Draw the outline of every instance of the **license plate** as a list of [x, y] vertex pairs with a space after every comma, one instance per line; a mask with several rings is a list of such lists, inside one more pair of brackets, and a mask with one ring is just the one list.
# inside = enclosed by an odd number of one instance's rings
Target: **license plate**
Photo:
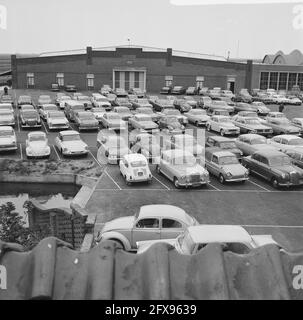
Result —
[[138, 172], [138, 176], [143, 176], [143, 172]]

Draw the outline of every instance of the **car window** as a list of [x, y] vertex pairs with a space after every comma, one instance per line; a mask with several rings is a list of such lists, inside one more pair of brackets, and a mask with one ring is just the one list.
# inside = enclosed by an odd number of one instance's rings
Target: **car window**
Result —
[[175, 220], [171, 219], [162, 219], [162, 228], [182, 228], [182, 224], [179, 222]]
[[218, 157], [214, 155], [212, 158], [212, 162], [216, 164], [220, 164], [219, 163]]
[[279, 143], [280, 143], [281, 138], [279, 137], [274, 137], [273, 140], [274, 142]]
[[263, 163], [264, 164], [268, 165], [269, 163], [268, 159], [262, 156], [259, 156], [259, 162]]
[[159, 228], [159, 219], [153, 218], [145, 218], [147, 219], [142, 219], [137, 222], [136, 227], [137, 228]]
[[223, 246], [223, 251], [230, 251], [237, 254], [246, 254], [250, 252], [250, 250], [245, 244], [241, 243], [225, 243]]
[[210, 145], [214, 145], [214, 140], [210, 138], [208, 138], [208, 142]]

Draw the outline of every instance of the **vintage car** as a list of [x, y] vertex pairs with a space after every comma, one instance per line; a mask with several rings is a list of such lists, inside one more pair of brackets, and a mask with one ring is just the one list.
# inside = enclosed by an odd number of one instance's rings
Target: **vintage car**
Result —
[[257, 113], [253, 111], [240, 111], [240, 112], [233, 116], [232, 119], [233, 120], [237, 118], [238, 117], [246, 117], [258, 119], [260, 120], [260, 118], [259, 118]]
[[109, 94], [107, 94], [106, 97], [113, 107], [114, 104], [115, 106], [115, 101], [117, 97], [115, 94], [111, 93]]
[[196, 87], [188, 87], [186, 90], [185, 94], [188, 95], [195, 95], [199, 92], [198, 91]]
[[100, 95], [95, 94], [92, 98], [91, 100], [93, 107], [97, 108], [100, 107], [104, 108], [106, 111], [110, 111], [112, 110], [112, 106], [110, 102], [107, 97]]
[[128, 95], [127, 91], [125, 89], [121, 88], [117, 88], [112, 92], [118, 97], [127, 97]]
[[233, 99], [235, 97], [234, 93], [230, 90], [222, 90], [221, 93], [221, 97], [226, 98]]
[[67, 95], [63, 95], [59, 97], [56, 100], [56, 105], [62, 110], [64, 110], [65, 106], [65, 103], [66, 101], [70, 101], [71, 99], [71, 97]]
[[130, 89], [128, 93], [130, 94], [134, 94], [135, 95], [139, 98], [143, 98], [145, 97], [145, 93], [142, 89], [138, 88], [134, 88]]
[[137, 114], [130, 118], [129, 120], [129, 124], [132, 128], [137, 129], [143, 129], [148, 132], [154, 132], [152, 133], [159, 132], [158, 128], [159, 128], [158, 124], [157, 124], [151, 120], [153, 119], [149, 116], [144, 114]]
[[102, 135], [98, 136], [97, 140], [97, 144], [99, 148], [98, 153], [107, 159], [108, 164], [116, 164], [121, 160], [124, 155], [132, 153], [130, 149], [128, 148], [127, 143], [124, 138], [125, 137], [121, 136], [114, 134], [116, 135]]
[[155, 101], [154, 100], [153, 107], [156, 112], [163, 112], [164, 109], [174, 109], [174, 103], [173, 105], [174, 100], [164, 99], [159, 99]]
[[277, 148], [280, 151], [285, 152], [289, 150], [292, 150], [303, 149], [303, 139], [294, 135], [278, 135], [269, 140], [268, 139], [268, 144], [273, 146]]
[[226, 101], [220, 101], [214, 100], [216, 101], [212, 101], [212, 103], [208, 108], [208, 112], [212, 112], [211, 111], [216, 109], [225, 110], [229, 112], [229, 114], [230, 114], [234, 113], [234, 109], [235, 110], [233, 106], [229, 106]]
[[106, 84], [102, 86], [100, 90], [100, 92], [102, 95], [106, 95], [112, 93], [113, 90], [112, 89], [110, 86], [111, 85], [106, 85]]
[[185, 96], [183, 99], [193, 108], [197, 108], [198, 104], [197, 100], [196, 100], [193, 98], [189, 96]]
[[270, 182], [275, 189], [282, 186], [292, 186], [303, 185], [303, 169], [299, 168], [292, 164], [291, 158], [284, 153], [276, 150], [264, 150], [255, 152], [253, 155], [242, 158], [242, 164], [250, 171], [248, 172], [256, 174], [259, 176]]
[[106, 112], [106, 109], [103, 107], [94, 107], [90, 110], [98, 121], [99, 123], [101, 120], [101, 119]]
[[207, 92], [207, 96], [208, 96], [213, 100], [220, 100], [221, 96], [221, 90], [213, 89], [209, 89]]
[[207, 109], [211, 106], [212, 102], [212, 99], [210, 97], [206, 96], [203, 96], [199, 98], [198, 103], [198, 107], [205, 109]]
[[34, 106], [32, 105], [22, 105], [20, 111], [21, 112], [31, 110], [36, 110]]
[[164, 108], [162, 112], [158, 112], [158, 114], [160, 118], [168, 116], [174, 116], [178, 118], [179, 122], [183, 125], [189, 124], [188, 123], [188, 119], [185, 115], [185, 113], [183, 116], [179, 110], [170, 108]]
[[52, 100], [50, 96], [48, 95], [40, 95], [38, 99], [38, 105], [37, 103], [38, 108], [45, 104], [52, 104]]
[[39, 111], [38, 111], [41, 118], [41, 119], [46, 120], [47, 114], [50, 111], [58, 111], [58, 109], [56, 105], [54, 104], [43, 104], [39, 109]]
[[209, 88], [207, 87], [202, 87], [199, 92], [199, 95], [204, 96], [208, 96], [208, 94]]
[[51, 91], [56, 92], [60, 91], [60, 88], [58, 84], [57, 83], [53, 83], [52, 85], [51, 83]]
[[68, 92], [76, 92], [77, 91], [77, 87], [74, 85], [66, 85], [65, 87], [65, 91]]
[[303, 148], [299, 148], [301, 149], [292, 149], [285, 152], [287, 156], [289, 156], [291, 159], [292, 163], [296, 166], [301, 168], [302, 170], [303, 168]]
[[14, 109], [12, 105], [8, 103], [0, 103], [0, 110], [2, 110], [14, 112]]
[[76, 112], [75, 115], [74, 120], [75, 118], [75, 124], [78, 129], [79, 133], [82, 130], [98, 130], [99, 128], [99, 121], [97, 120], [92, 112], [84, 111], [78, 111], [80, 112]]
[[128, 100], [132, 103], [138, 99], [138, 97], [134, 94], [129, 94], [128, 96]]
[[80, 95], [75, 98], [77, 98], [76, 100], [83, 104], [86, 111], [87, 110], [91, 110], [92, 106], [91, 98], [87, 97], [89, 96], [82, 95]]
[[253, 102], [252, 103], [250, 106], [254, 111], [255, 112], [259, 115], [262, 116], [266, 116], [270, 111], [271, 110], [267, 107], [265, 105], [263, 102], [255, 102], [257, 101]]
[[185, 187], [199, 187], [205, 185], [209, 183], [209, 173], [204, 167], [197, 163], [197, 159], [189, 152], [185, 150], [175, 149], [163, 151], [161, 154], [160, 162], [157, 166], [157, 172], [163, 175], [173, 182], [176, 188]]
[[0, 109], [0, 126], [10, 126], [14, 127], [15, 125], [15, 119], [14, 112], [10, 110], [2, 109]]
[[276, 244], [279, 248], [282, 247], [275, 242], [271, 235], [250, 235], [243, 227], [234, 225], [198, 225], [189, 227], [175, 239], [161, 240], [141, 241], [137, 242], [137, 253], [140, 254], [145, 252], [153, 245], [157, 243], [165, 243], [171, 245], [179, 254], [190, 255], [194, 255], [196, 254], [210, 243], [217, 243], [221, 245], [223, 251], [241, 255], [244, 254], [249, 254], [252, 250], [268, 244]]
[[176, 99], [173, 104], [174, 104], [174, 107], [182, 113], [187, 112], [189, 112], [192, 108], [190, 104], [184, 99]]
[[12, 106], [14, 105], [14, 101], [13, 97], [9, 94], [3, 94], [2, 96], [1, 94], [0, 102], [3, 103], [11, 104]]
[[160, 93], [161, 94], [171, 94], [172, 88], [171, 86], [165, 86], [161, 88]]
[[131, 151], [135, 153], [139, 153], [144, 155], [148, 160], [153, 160], [154, 163], [159, 163], [160, 157], [161, 148], [160, 147], [160, 137], [155, 135], [150, 134], [146, 132], [142, 132], [144, 133], [138, 133], [132, 143]]
[[294, 96], [288, 96], [287, 98], [289, 99], [288, 104], [290, 105], [301, 106], [302, 102], [298, 97]]
[[46, 122], [49, 130], [66, 129], [70, 128], [69, 127], [69, 123], [63, 111], [57, 111], [51, 111], [47, 112], [46, 118]]
[[251, 103], [253, 100], [253, 98], [249, 93], [247, 89], [241, 89], [239, 93], [240, 94], [238, 94], [232, 99], [236, 102]]
[[48, 146], [48, 140], [45, 133], [43, 132], [30, 132], [27, 137], [26, 144], [26, 155], [28, 159], [31, 158], [42, 158], [46, 157], [47, 159], [50, 155], [51, 151], [49, 144]]
[[281, 112], [269, 112], [265, 118], [265, 120], [272, 119], [277, 119], [286, 118], [285, 114]]
[[33, 101], [31, 97], [26, 95], [23, 95], [19, 96], [17, 103], [17, 105], [19, 108], [23, 105], [33, 105]]
[[83, 96], [83, 93], [79, 92], [74, 92], [72, 96], [73, 101], [74, 100], [78, 100], [79, 95], [80, 96]]
[[149, 100], [147, 101], [153, 105], [154, 102], [160, 99], [159, 98], [159, 97], [155, 95], [148, 95], [146, 98]]
[[207, 115], [212, 116], [227, 116], [225, 117], [231, 118], [230, 114], [227, 110], [221, 109], [215, 109], [211, 108], [213, 109], [208, 109], [207, 111]]
[[273, 103], [278, 104], [289, 104], [290, 100], [284, 95], [276, 94], [278, 95], [272, 95]]
[[75, 120], [75, 113], [78, 112], [85, 111], [85, 107], [84, 107], [83, 103], [74, 100], [70, 100], [65, 102], [65, 106], [64, 111], [68, 120], [74, 122]]
[[14, 129], [10, 126], [0, 126], [0, 152], [5, 151], [13, 151], [17, 150], [17, 142], [15, 133]]
[[108, 112], [110, 113], [106, 113], [100, 118], [100, 122], [103, 127], [117, 130], [121, 130], [126, 129], [126, 122], [122, 120], [121, 116], [118, 113], [114, 112]]
[[296, 126], [301, 130], [303, 131], [303, 118], [293, 118], [291, 121], [292, 125]]
[[174, 86], [171, 91], [171, 94], [180, 95], [185, 94], [186, 90], [184, 87], [180, 86]]
[[242, 151], [245, 156], [250, 155], [251, 155], [255, 152], [263, 150], [275, 150], [275, 148], [267, 143], [267, 139], [263, 136], [256, 134], [243, 134], [238, 137], [235, 141], [237, 147]]
[[259, 119], [254, 117], [245, 117], [236, 115], [233, 119], [233, 123], [238, 127], [240, 128], [240, 133], [254, 133], [266, 136], [270, 136], [274, 133], [273, 132], [272, 128], [261, 123]]
[[208, 136], [205, 143], [206, 147], [215, 147], [225, 151], [228, 151], [234, 154], [239, 159], [241, 159], [243, 155], [243, 153], [237, 146], [234, 140], [225, 137], [217, 136]]
[[226, 116], [213, 116], [207, 121], [206, 126], [207, 131], [214, 131], [220, 133], [221, 136], [228, 135], [236, 135], [240, 134], [240, 128], [234, 125], [234, 124], [230, 118]]
[[277, 135], [286, 134], [291, 134], [298, 135], [302, 134], [303, 130], [298, 127], [294, 125], [286, 118], [271, 118], [267, 117], [267, 120], [264, 122], [263, 123], [267, 126], [272, 128], [273, 132], [273, 134]]
[[132, 108], [135, 109], [143, 107], [148, 107], [152, 108], [153, 106], [149, 101], [147, 98], [139, 98], [141, 99], [137, 99], [132, 102]]
[[223, 184], [226, 182], [245, 182], [248, 178], [249, 173], [247, 169], [241, 165], [236, 155], [229, 151], [218, 149], [220, 148], [206, 148], [205, 153], [205, 166], [209, 173], [219, 178], [220, 183]]
[[130, 154], [124, 155], [119, 163], [120, 172], [122, 176], [123, 176], [125, 180], [127, 185], [130, 185], [134, 183], [142, 182], [146, 182], [151, 183], [152, 181], [152, 175], [150, 170], [149, 167], [147, 158], [144, 155], [136, 153], [132, 153], [134, 154]]
[[97, 237], [97, 242], [108, 240], [116, 241], [124, 250], [131, 251], [136, 251], [138, 241], [156, 240], [163, 239], [174, 238], [180, 235], [187, 227], [197, 225], [199, 224], [197, 220], [189, 215], [182, 209], [174, 206], [157, 204], [158, 205], [148, 205], [142, 206], [138, 212], [133, 216], [121, 217], [108, 222], [102, 228]]
[[167, 116], [166, 117], [162, 117], [159, 121], [159, 129], [164, 131], [169, 134], [175, 134], [184, 133], [185, 131], [185, 126], [181, 124], [177, 116]]
[[59, 132], [59, 136], [55, 138], [55, 145], [59, 151], [63, 156], [70, 156], [87, 155], [89, 151], [88, 145], [83, 141], [81, 139], [80, 134], [76, 131], [72, 130], [68, 130]]
[[248, 111], [255, 112], [255, 108], [252, 107], [251, 104], [241, 102], [237, 102], [234, 107], [236, 113], [237, 112], [244, 111]]
[[34, 109], [30, 110], [21, 109], [23, 110], [20, 111], [20, 119], [21, 127], [24, 128], [40, 128], [42, 125], [40, 117], [38, 111]]
[[144, 114], [150, 116], [153, 122], [158, 122], [161, 116], [153, 111], [153, 109], [149, 107], [141, 107], [137, 109], [136, 110], [136, 114]]
[[114, 106], [117, 106], [126, 107], [130, 109], [134, 108], [133, 107], [132, 101], [131, 103], [128, 98], [124, 97], [117, 97], [114, 102]]
[[119, 116], [120, 116], [122, 120], [127, 121], [132, 117], [133, 117], [133, 114], [128, 107], [120, 106], [122, 107], [115, 107], [113, 108], [113, 112], [119, 114]]
[[205, 126], [207, 122], [210, 118], [207, 114], [205, 110], [197, 109], [193, 109], [186, 113], [184, 113], [185, 118], [186, 116], [187, 118], [189, 123], [191, 123], [197, 126]]

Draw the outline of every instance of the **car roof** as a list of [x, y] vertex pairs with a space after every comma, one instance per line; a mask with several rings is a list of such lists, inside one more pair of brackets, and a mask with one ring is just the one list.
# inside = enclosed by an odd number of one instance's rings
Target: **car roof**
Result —
[[10, 126], [0, 126], [0, 131], [10, 131], [14, 132], [14, 129]]
[[280, 151], [273, 149], [266, 149], [268, 150], [264, 150], [256, 151], [255, 154], [258, 154], [267, 158], [268, 157], [283, 156], [287, 156], [286, 154]]
[[46, 134], [44, 132], [40, 131], [36, 131], [34, 132], [30, 132], [28, 133], [28, 137], [33, 136], [41, 136], [42, 135], [46, 137]]
[[128, 154], [124, 155], [124, 158], [128, 161], [130, 162], [135, 161], [143, 161], [147, 162], [146, 157], [144, 155], [136, 153], [137, 154]]
[[171, 157], [174, 156], [174, 157], [176, 156], [191, 155], [193, 154], [188, 151], [181, 149], [173, 149], [171, 150], [166, 150], [162, 152], [163, 154]]
[[75, 134], [79, 135], [79, 133], [77, 131], [73, 130], [68, 130], [64, 131], [61, 131], [60, 134], [62, 136], [74, 135]]
[[213, 147], [215, 148], [206, 148], [206, 152], [215, 155], [220, 158], [221, 157], [225, 157], [230, 156], [235, 157], [235, 156], [232, 152], [228, 151], [222, 150], [219, 148]]
[[243, 134], [238, 137], [241, 137], [256, 138], [260, 138], [260, 137], [264, 138], [265, 137], [258, 134]]
[[212, 243], [217, 242], [221, 243], [222, 242], [233, 243], [238, 242], [245, 243], [249, 243], [253, 240], [249, 234], [243, 227], [234, 225], [199, 225], [197, 226], [191, 226], [187, 228], [188, 231], [194, 243]]
[[297, 138], [301, 139], [303, 139], [295, 135], [289, 135], [285, 134], [283, 135], [278, 135], [274, 137], [284, 138], [282, 139], [287, 139], [288, 141], [294, 139], [299, 139]]
[[190, 216], [182, 209], [178, 207], [170, 205], [157, 204], [155, 205], [146, 205], [141, 207], [138, 216], [139, 218], [150, 217], [161, 217], [172, 218], [177, 219], [184, 222], [188, 224], [190, 224], [193, 222]]

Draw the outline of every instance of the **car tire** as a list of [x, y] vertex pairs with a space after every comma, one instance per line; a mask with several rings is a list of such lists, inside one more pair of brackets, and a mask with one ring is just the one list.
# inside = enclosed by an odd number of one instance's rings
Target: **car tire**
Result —
[[219, 177], [219, 181], [221, 184], [225, 184], [225, 179], [223, 175], [221, 173]]
[[225, 135], [225, 133], [223, 129], [220, 130], [220, 134], [223, 138]]
[[276, 178], [272, 178], [271, 182], [273, 187], [276, 189], [280, 188], [279, 187], [279, 184]]
[[174, 178], [174, 184], [177, 189], [181, 188], [180, 187], [179, 183], [177, 178]]
[[125, 249], [123, 244], [120, 240], [114, 239], [108, 239], [111, 241], [115, 242], [117, 250], [118, 249], [126, 250]]

